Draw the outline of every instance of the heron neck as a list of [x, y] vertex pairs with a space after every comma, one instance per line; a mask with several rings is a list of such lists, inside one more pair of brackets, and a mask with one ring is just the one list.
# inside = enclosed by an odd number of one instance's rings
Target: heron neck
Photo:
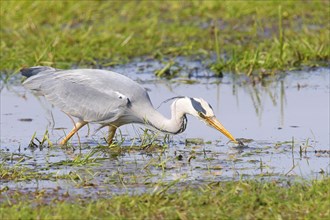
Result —
[[153, 108], [148, 111], [144, 118], [145, 119], [145, 123], [163, 132], [174, 134], [176, 134], [180, 133], [184, 131], [186, 127], [186, 122], [187, 120], [184, 111], [180, 111], [175, 104], [172, 104], [171, 109], [171, 118], [169, 119], [164, 116], [156, 110]]

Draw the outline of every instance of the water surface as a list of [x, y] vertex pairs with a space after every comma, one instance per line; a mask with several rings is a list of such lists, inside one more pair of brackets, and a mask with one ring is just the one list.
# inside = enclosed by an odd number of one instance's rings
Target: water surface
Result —
[[[146, 191], [148, 185], [159, 181], [168, 182], [179, 180], [179, 184], [196, 184], [244, 178], [254, 178], [273, 179], [297, 177], [302, 178], [320, 178], [323, 174], [329, 175], [329, 120], [329, 68], [320, 68], [308, 71], [298, 71], [267, 78], [258, 83], [251, 83], [251, 79], [225, 74], [223, 78], [215, 78], [206, 68], [202, 68], [199, 62], [186, 62], [180, 76], [170, 80], [154, 78], [153, 71], [162, 65], [157, 62], [138, 62], [110, 69], [124, 74], [142, 84], [147, 89], [155, 107], [160, 106], [158, 110], [169, 117], [169, 103], [159, 105], [165, 100], [171, 97], [181, 95], [203, 98], [212, 105], [216, 116], [234, 136], [245, 141], [247, 148], [238, 148], [231, 144], [223, 135], [192, 117], [188, 117], [188, 125], [186, 131], [182, 134], [170, 137], [170, 142], [166, 142], [166, 147], [158, 147], [149, 151], [145, 147], [132, 150], [131, 146], [140, 145], [143, 134], [143, 126], [129, 125], [121, 127], [121, 136], [117, 136], [118, 139], [124, 138], [123, 151], [114, 153], [111, 149], [103, 148], [97, 152], [98, 144], [103, 144], [107, 129], [94, 133], [98, 125], [91, 125], [89, 131], [86, 127], [79, 132], [82, 145], [79, 145], [77, 136], [73, 136], [72, 143], [76, 150], [65, 149], [58, 146], [40, 148], [36, 147], [28, 147], [34, 132], [40, 141], [47, 129], [49, 133], [49, 139], [56, 144], [73, 126], [71, 121], [64, 113], [48, 104], [43, 98], [37, 97], [22, 87], [18, 79], [13, 79], [12, 83], [6, 84], [2, 83], [1, 98], [1, 162], [7, 166], [25, 166], [41, 172], [59, 175], [74, 173], [84, 176], [86, 181], [92, 183], [93, 189], [77, 187], [78, 181], [64, 179], [15, 182], [2, 180], [2, 184], [31, 190], [37, 188], [55, 188], [60, 187], [74, 193], [84, 193], [88, 191], [109, 192]], [[92, 153], [96, 163], [83, 165], [75, 164], [65, 165], [62, 161], [72, 161], [78, 156], [83, 157]], [[163, 144], [163, 134], [158, 134], [158, 144]], [[198, 138], [198, 142], [188, 143], [192, 138]]]

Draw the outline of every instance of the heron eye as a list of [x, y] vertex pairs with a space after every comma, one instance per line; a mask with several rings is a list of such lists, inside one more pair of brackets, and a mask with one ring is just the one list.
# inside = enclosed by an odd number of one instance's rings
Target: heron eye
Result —
[[201, 112], [198, 112], [199, 117], [203, 118], [204, 119], [205, 118], [205, 114]]

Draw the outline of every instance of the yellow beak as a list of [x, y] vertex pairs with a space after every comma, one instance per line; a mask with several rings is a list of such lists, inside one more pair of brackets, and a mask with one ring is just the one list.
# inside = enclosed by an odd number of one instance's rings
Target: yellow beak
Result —
[[216, 129], [222, 133], [232, 141], [236, 143], [238, 143], [238, 141], [234, 138], [230, 132], [226, 130], [224, 126], [218, 121], [216, 117], [212, 116], [214, 117], [206, 117], [205, 120], [208, 124]]

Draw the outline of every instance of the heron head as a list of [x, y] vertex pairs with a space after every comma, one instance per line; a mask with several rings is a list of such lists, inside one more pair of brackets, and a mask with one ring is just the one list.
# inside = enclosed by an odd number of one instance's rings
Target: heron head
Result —
[[237, 143], [236, 139], [232, 136], [230, 132], [223, 126], [215, 116], [211, 105], [202, 99], [200, 98], [187, 98], [191, 104], [191, 109], [189, 113], [190, 114], [198, 118], [205, 123], [210, 126], [214, 128], [222, 133], [231, 140]]

